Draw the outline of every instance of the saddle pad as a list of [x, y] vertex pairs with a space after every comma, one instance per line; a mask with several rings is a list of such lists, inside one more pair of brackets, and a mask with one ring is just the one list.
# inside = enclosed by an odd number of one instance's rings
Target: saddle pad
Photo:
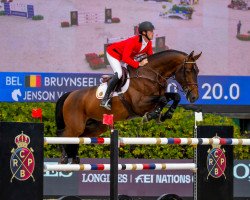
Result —
[[[107, 82], [106, 82], [104, 83], [103, 83], [99, 86], [98, 87], [96, 91], [96, 95], [97, 99], [103, 99], [104, 96], [107, 89]], [[120, 92], [115, 92], [111, 93], [111, 95], [112, 97], [117, 96], [120, 94], [125, 93], [128, 89], [130, 81], [130, 79], [127, 79], [125, 85], [122, 87]]]

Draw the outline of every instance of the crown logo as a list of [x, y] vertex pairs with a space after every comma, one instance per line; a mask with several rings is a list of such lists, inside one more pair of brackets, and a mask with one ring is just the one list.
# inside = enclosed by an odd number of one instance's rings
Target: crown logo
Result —
[[[220, 148], [222, 146], [219, 144], [212, 144], [212, 148]], [[220, 138], [217, 134], [216, 132], [216, 136], [213, 137], [213, 139], [220, 139]]]
[[15, 142], [18, 148], [24, 147], [28, 148], [27, 147], [30, 142], [30, 137], [27, 135], [23, 133], [23, 130], [21, 134], [16, 136], [15, 138]]

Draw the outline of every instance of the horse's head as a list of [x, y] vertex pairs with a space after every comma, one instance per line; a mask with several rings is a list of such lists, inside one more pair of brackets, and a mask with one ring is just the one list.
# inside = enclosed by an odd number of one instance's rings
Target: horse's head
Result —
[[199, 95], [198, 87], [197, 78], [199, 71], [198, 67], [196, 63], [196, 60], [201, 56], [202, 52], [200, 54], [196, 55], [194, 55], [194, 51], [192, 51], [183, 61], [183, 62], [180, 67], [179, 67], [175, 73], [175, 78], [181, 86], [184, 91], [186, 95], [187, 100], [191, 103], [193, 103], [198, 99]]

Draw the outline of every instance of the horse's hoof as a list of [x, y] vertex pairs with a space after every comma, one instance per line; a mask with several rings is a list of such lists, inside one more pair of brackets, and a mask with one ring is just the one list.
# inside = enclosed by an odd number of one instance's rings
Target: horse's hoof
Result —
[[143, 122], [148, 122], [154, 119], [156, 119], [160, 116], [159, 115], [153, 112], [151, 113], [146, 113], [143, 117]]
[[72, 164], [80, 164], [80, 160], [79, 156], [74, 157], [76, 158], [72, 158]]
[[60, 162], [58, 163], [63, 164], [68, 164], [68, 157], [66, 155], [65, 157], [61, 157], [60, 160]]
[[161, 120], [161, 117], [160, 117], [156, 119], [156, 123], [159, 124], [163, 123], [164, 121]]
[[145, 114], [142, 118], [142, 122], [144, 123], [149, 121], [147, 115]]

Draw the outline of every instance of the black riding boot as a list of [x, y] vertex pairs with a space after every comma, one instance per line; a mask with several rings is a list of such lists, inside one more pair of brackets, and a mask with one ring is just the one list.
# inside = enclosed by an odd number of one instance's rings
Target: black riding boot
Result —
[[107, 89], [104, 97], [101, 101], [100, 106], [106, 108], [107, 110], [111, 110], [111, 102], [110, 95], [111, 93], [114, 89], [116, 85], [119, 80], [118, 75], [119, 74], [115, 73], [110, 82]]

